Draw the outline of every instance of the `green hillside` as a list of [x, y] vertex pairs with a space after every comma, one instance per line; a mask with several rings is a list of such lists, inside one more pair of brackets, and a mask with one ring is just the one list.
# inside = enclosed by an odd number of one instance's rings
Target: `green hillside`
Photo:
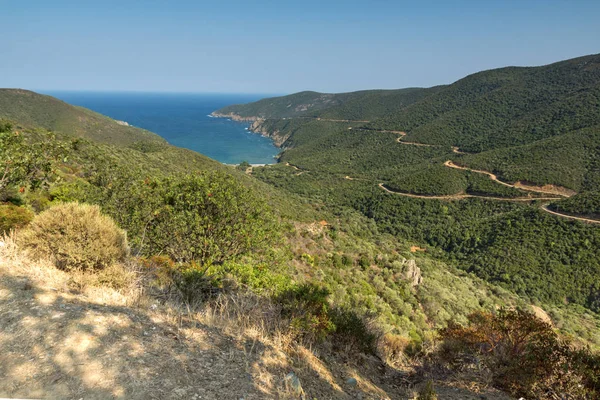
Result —
[[233, 115], [244, 118], [258, 118], [262, 119], [279, 118], [296, 118], [300, 117], [313, 118], [359, 120], [370, 120], [383, 117], [399, 110], [441, 89], [443, 87], [435, 87], [430, 89], [412, 88], [393, 90], [370, 90], [336, 94], [322, 93], [307, 91], [281, 97], [263, 99], [253, 103], [229, 106], [215, 111], [214, 115]]
[[143, 143], [146, 148], [160, 146], [166, 143], [162, 138], [151, 132], [138, 128], [122, 125], [107, 117], [84, 108], [70, 105], [53, 97], [19, 89], [0, 89], [0, 118], [15, 121], [26, 127], [37, 127], [60, 132], [66, 132], [73, 136], [85, 138], [104, 143], [125, 146], [134, 146]]
[[[272, 118], [260, 123], [259, 129], [282, 139], [284, 149], [278, 165], [255, 169], [254, 175], [264, 182], [334, 207], [355, 209], [375, 222], [379, 230], [400, 238], [414, 240], [451, 264], [528, 298], [555, 304], [570, 302], [598, 311], [598, 287], [593, 278], [600, 273], [599, 253], [600, 225], [568, 220], [569, 215], [590, 216], [599, 215], [597, 196], [600, 180], [600, 128], [600, 56], [593, 55], [539, 67], [510, 67], [473, 74], [450, 85], [433, 88], [383, 92], [373, 91], [321, 110], [312, 118]], [[562, 217], [545, 212], [545, 207], [564, 213]], [[260, 104], [254, 102], [245, 110], [260, 110]], [[396, 193], [386, 193], [378, 184]], [[450, 160], [457, 169], [444, 164]]]
[[[38, 253], [49, 236], [49, 259], [69, 275], [68, 290], [74, 293], [93, 285], [118, 289], [125, 287], [128, 274], [134, 276], [148, 300], [142, 307], [155, 303], [195, 316], [202, 307], [229, 307], [243, 299], [251, 299], [254, 312], [281, 322], [262, 324], [263, 334], [287, 333], [293, 342], [358, 359], [364, 354], [416, 365], [426, 360], [446, 327], [470, 323], [473, 313], [488, 315], [497, 308], [522, 310], [527, 321], [540, 322], [526, 310], [543, 309], [561, 333], [573, 338], [574, 343], [600, 348], [600, 289], [598, 285], [600, 228], [547, 215], [537, 201], [513, 202], [503, 200], [530, 195], [520, 189], [495, 182], [483, 173], [445, 166], [447, 160], [463, 161], [480, 155], [459, 155], [449, 146], [422, 146], [404, 143], [401, 133], [363, 128], [364, 122], [335, 121], [357, 110], [357, 102], [342, 111], [332, 111], [331, 118], [284, 118], [262, 121], [262, 128], [288, 137], [279, 164], [247, 169], [228, 167], [193, 152], [171, 146], [150, 133], [134, 128], [125, 128], [106, 117], [31, 92], [2, 91], [0, 101], [22, 104], [9, 107], [11, 120], [0, 120], [0, 159], [9, 179], [0, 179], [0, 228], [4, 233], [14, 228], [19, 245]], [[98, 267], [101, 248], [87, 233], [99, 234], [89, 207], [71, 202], [96, 204], [128, 243], [129, 254], [120, 241], [120, 264]], [[579, 195], [565, 201], [565, 208], [587, 210], [598, 203], [592, 197]], [[454, 195], [458, 192], [471, 197], [456, 201], [406, 197], [400, 193]], [[421, 91], [407, 90], [397, 107], [406, 108], [410, 98], [417, 102]], [[595, 163], [581, 163], [582, 181], [587, 186]], [[575, 366], [593, 365], [592, 354], [572, 352], [589, 358], [573, 360]], [[595, 141], [586, 129], [573, 133], [587, 138], [585, 148]], [[53, 211], [81, 213], [58, 219]], [[247, 311], [238, 310], [235, 314], [246, 319]], [[593, 376], [593, 371], [584, 370], [582, 376]], [[388, 194], [380, 185], [398, 192]]]
[[592, 55], [539, 67], [517, 68], [511, 67], [477, 73], [460, 80], [421, 101], [397, 113], [373, 122], [372, 126], [377, 128], [398, 129], [408, 132], [407, 140], [424, 143], [454, 145], [468, 151], [475, 152], [502, 147], [528, 143], [597, 124], [600, 95], [600, 55]]
[[270, 118], [278, 118], [307, 116], [326, 108], [342, 104], [356, 95], [355, 93], [333, 94], [327, 94], [309, 91], [306, 91], [286, 96], [264, 99], [250, 104], [232, 105], [218, 110], [213, 114], [222, 115], [227, 115], [232, 114], [244, 118], [252, 117], [265, 119]]

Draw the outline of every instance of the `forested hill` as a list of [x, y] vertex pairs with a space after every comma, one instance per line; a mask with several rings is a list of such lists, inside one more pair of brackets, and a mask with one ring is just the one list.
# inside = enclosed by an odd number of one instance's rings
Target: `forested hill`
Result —
[[0, 89], [0, 118], [15, 121], [22, 125], [29, 127], [39, 127], [49, 130], [63, 132], [76, 136], [108, 144], [128, 146], [143, 143], [147, 146], [150, 143], [157, 145], [166, 144], [165, 140], [153, 133], [139, 128], [123, 125], [108, 117], [81, 107], [73, 106], [53, 97], [36, 93], [31, 91], [19, 89]]
[[382, 129], [399, 129], [408, 132], [407, 140], [423, 143], [459, 146], [467, 151], [476, 152], [502, 147], [529, 143], [545, 138], [596, 125], [600, 118], [600, 55], [591, 55], [539, 67], [520, 68], [510, 67], [476, 73], [458, 81], [406, 108], [371, 123], [370, 127]]
[[[400, 91], [370, 92], [298, 118], [274, 114], [253, 124], [254, 130], [279, 138], [283, 151], [277, 165], [254, 169], [253, 176], [273, 185], [335, 207], [351, 207], [373, 220], [381, 231], [413, 240], [463, 269], [529, 298], [555, 304], [576, 303], [596, 312], [600, 311], [600, 292], [595, 278], [600, 270], [598, 223], [580, 221], [600, 215], [600, 55], [592, 55], [539, 67], [510, 67], [476, 73], [447, 86]], [[255, 109], [254, 117], [261, 118], [261, 102], [229, 108], [249, 113]], [[267, 100], [275, 104], [281, 98]]]
[[509, 67], [480, 72], [468, 76], [450, 85], [424, 89], [378, 90], [338, 94], [324, 94], [313, 92], [303, 92], [283, 97], [264, 99], [250, 104], [229, 106], [215, 112], [216, 115], [230, 114], [246, 118], [273, 118], [318, 117], [326, 119], [343, 119], [369, 122], [367, 127], [373, 129], [407, 131], [406, 140], [428, 144], [457, 146], [468, 152], [478, 152], [503, 147], [525, 144], [598, 124], [600, 104], [600, 55], [590, 55], [539, 67]]
[[310, 91], [301, 92], [287, 96], [263, 99], [253, 103], [227, 106], [214, 112], [215, 116], [230, 116], [242, 119], [299, 118], [316, 118], [365, 120], [382, 117], [398, 111], [399, 109], [415, 102], [440, 89], [441, 87], [429, 88], [431, 89], [413, 88], [394, 90], [369, 90], [336, 94], [321, 93]]

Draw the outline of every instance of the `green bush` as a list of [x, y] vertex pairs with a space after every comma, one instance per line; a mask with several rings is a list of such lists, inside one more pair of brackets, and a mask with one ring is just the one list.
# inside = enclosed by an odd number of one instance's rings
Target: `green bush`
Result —
[[30, 223], [34, 216], [32, 212], [25, 208], [21, 207], [11, 204], [0, 204], [0, 233], [5, 233], [11, 230], [21, 228], [25, 226]]
[[18, 131], [11, 132], [11, 124], [5, 124], [0, 131], [0, 167], [4, 171], [0, 176], [0, 192], [17, 187], [23, 189], [28, 187], [38, 188], [47, 184], [49, 179], [53, 174], [53, 166], [65, 151], [52, 133], [46, 133], [41, 141], [32, 141], [30, 136]]
[[364, 319], [351, 310], [337, 308], [330, 311], [330, 316], [332, 321], [335, 326], [334, 343], [348, 345], [366, 353], [375, 353], [378, 339], [378, 335], [370, 328]]
[[220, 282], [216, 277], [209, 273], [207, 267], [202, 267], [194, 262], [185, 264], [180, 264], [170, 270], [171, 280], [174, 288], [182, 301], [192, 306], [196, 304], [204, 301], [219, 292]]
[[497, 313], [479, 312], [469, 315], [469, 322], [465, 327], [451, 322], [446, 329], [441, 330], [441, 336], [444, 341], [439, 353], [442, 361], [459, 368], [473, 363], [487, 368], [496, 387], [517, 397], [538, 398], [547, 398], [550, 393], [560, 393], [564, 398], [596, 399], [600, 393], [600, 382], [598, 378], [600, 370], [600, 356], [591, 354], [588, 350], [576, 349], [566, 340], [558, 336], [551, 326], [531, 313], [525, 311], [501, 309]]
[[53, 186], [50, 190], [50, 197], [53, 202], [66, 202], [81, 201], [89, 195], [89, 192], [94, 190], [95, 188], [82, 179], [77, 179], [69, 182], [63, 182]]
[[105, 268], [125, 258], [128, 252], [126, 235], [109, 217], [102, 215], [98, 206], [75, 203], [64, 203], [50, 208], [35, 217], [28, 227], [19, 237], [19, 242], [35, 256], [41, 258], [49, 258], [54, 261], [57, 267], [66, 270], [96, 270]]
[[299, 337], [309, 340], [321, 340], [331, 333], [335, 330], [335, 326], [329, 314], [330, 308], [327, 298], [329, 294], [329, 290], [310, 284], [303, 284], [287, 290], [275, 298], [276, 302], [282, 306], [282, 316], [290, 320], [290, 326], [293, 332]]
[[232, 177], [224, 173], [213, 172], [170, 178], [134, 182], [125, 190], [117, 188], [103, 204], [108, 213], [116, 218], [120, 225], [126, 229], [139, 253], [145, 255], [164, 254], [181, 263], [197, 262], [201, 265], [221, 264], [249, 253], [258, 253], [266, 248], [276, 238], [275, 224], [271, 213], [266, 204], [250, 189], [242, 185]]

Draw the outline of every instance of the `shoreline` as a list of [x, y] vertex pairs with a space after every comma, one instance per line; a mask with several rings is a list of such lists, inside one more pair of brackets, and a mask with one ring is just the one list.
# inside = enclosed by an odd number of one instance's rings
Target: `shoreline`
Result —
[[[250, 163], [249, 165], [252, 167], [262, 167], [271, 165], [275, 165], [279, 162], [274, 162], [276, 163]], [[234, 167], [236, 167], [240, 164], [222, 163], [224, 165]]]
[[265, 118], [257, 117], [255, 116], [243, 117], [237, 114], [232, 113], [224, 114], [213, 111], [210, 116], [214, 118], [226, 118], [232, 121], [239, 122], [251, 123], [247, 130], [253, 133], [258, 134], [262, 136], [270, 139], [275, 147], [283, 150], [283, 145], [289, 136], [278, 136], [279, 131], [270, 132], [262, 128], [262, 124], [265, 120]]

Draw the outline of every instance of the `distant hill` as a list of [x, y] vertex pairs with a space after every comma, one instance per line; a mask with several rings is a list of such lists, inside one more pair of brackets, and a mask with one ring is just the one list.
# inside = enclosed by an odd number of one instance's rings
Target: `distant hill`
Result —
[[[354, 208], [373, 220], [381, 231], [412, 239], [449, 257], [459, 267], [530, 298], [556, 303], [573, 302], [600, 312], [600, 294], [593, 278], [600, 270], [598, 247], [600, 232], [597, 224], [576, 222], [568, 216], [591, 217], [600, 215], [600, 68], [600, 55], [590, 55], [539, 67], [509, 67], [475, 73], [449, 85], [426, 89], [357, 92], [334, 104], [320, 104], [319, 109], [294, 115], [264, 108], [266, 104], [283, 104], [297, 95], [293, 95], [229, 108], [229, 112], [241, 112], [245, 117], [270, 118], [253, 123], [254, 130], [278, 139], [283, 150], [278, 165], [256, 169], [254, 175], [265, 182], [334, 206]], [[563, 215], [550, 214], [548, 210], [560, 211]]]
[[108, 117], [84, 108], [70, 105], [53, 97], [21, 89], [0, 89], [0, 118], [16, 121], [20, 124], [29, 127], [40, 127], [49, 130], [63, 132], [72, 135], [108, 144], [128, 146], [141, 142], [159, 144], [166, 144], [165, 140], [153, 133], [142, 129], [123, 125]]
[[306, 116], [330, 107], [340, 105], [355, 95], [353, 93], [335, 94], [327, 94], [309, 91], [305, 91], [287, 96], [263, 99], [252, 103], [241, 105], [233, 105], [217, 110], [212, 114], [225, 116], [234, 115], [243, 119], [248, 118], [255, 119], [280, 118]]
[[490, 149], [529, 143], [549, 137], [596, 125], [600, 122], [600, 55], [591, 55], [544, 66], [522, 68], [510, 67], [476, 73], [458, 81], [403, 109], [371, 123], [371, 127], [381, 129], [397, 129], [408, 132], [406, 140], [424, 143], [458, 146], [468, 152], [479, 152]]
[[441, 89], [441, 86], [429, 89], [413, 88], [394, 90], [371, 90], [334, 94], [306, 91], [282, 97], [269, 98], [247, 104], [227, 106], [214, 112], [213, 115], [236, 117], [242, 119], [301, 118], [311, 118], [365, 120], [383, 117], [417, 101], [428, 95]]

